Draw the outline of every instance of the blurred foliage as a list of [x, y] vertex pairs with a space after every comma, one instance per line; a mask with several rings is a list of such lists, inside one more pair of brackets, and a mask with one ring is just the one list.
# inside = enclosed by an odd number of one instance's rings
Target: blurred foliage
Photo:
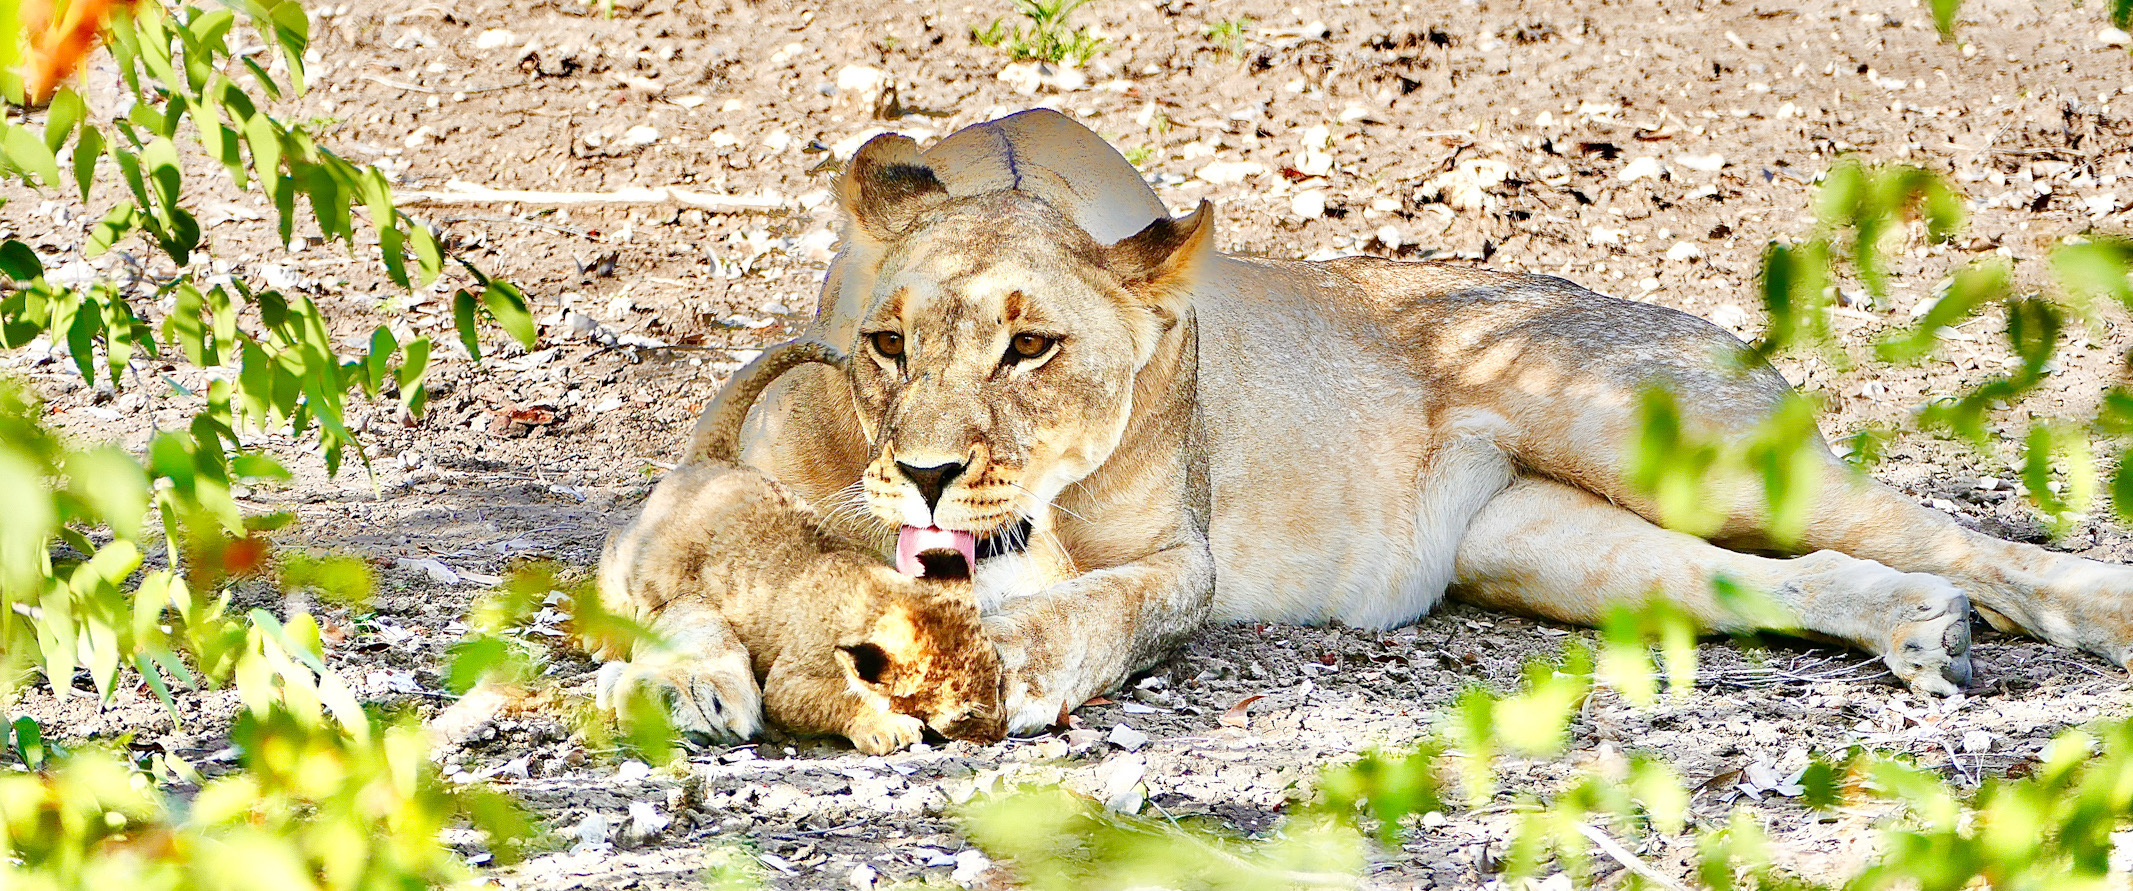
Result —
[[1180, 827], [1168, 821], [1118, 813], [1099, 803], [1055, 787], [1029, 787], [973, 800], [962, 814], [971, 839], [994, 857], [1011, 860], [1016, 880], [1035, 891], [1085, 891], [1140, 888], [1193, 889], [1286, 889], [1353, 886], [1363, 861], [1359, 839], [1328, 818], [1289, 819], [1274, 840], [1244, 846]]
[[[343, 420], [346, 398], [390, 396], [419, 413], [432, 344], [375, 327], [362, 354], [346, 358], [314, 302], [209, 272], [202, 227], [189, 204], [184, 130], [235, 188], [262, 191], [276, 209], [285, 247], [295, 238], [300, 203], [323, 238], [357, 248], [359, 211], [388, 278], [405, 289], [430, 285], [446, 259], [433, 233], [395, 208], [385, 175], [320, 148], [309, 124], [287, 122], [266, 111], [271, 101], [301, 93], [309, 19], [291, 0], [234, 0], [221, 4], [0, 1], [0, 93], [11, 113], [0, 124], [0, 172], [39, 192], [73, 192], [100, 218], [80, 252], [94, 258], [139, 235], [169, 265], [128, 282], [55, 283], [32, 244], [0, 240], [0, 348], [39, 347], [65, 355], [89, 384], [139, 385], [141, 363], [171, 348], [214, 373], [190, 424], [155, 432], [139, 459], [114, 446], [77, 446], [44, 424], [42, 406], [20, 384], [0, 379], [0, 703], [37, 671], [58, 699], [70, 696], [80, 671], [108, 702], [128, 667], [182, 721], [171, 687], [231, 686], [241, 706], [229, 735], [240, 756], [236, 770], [210, 779], [172, 753], [127, 760], [115, 746], [56, 747], [28, 716], [7, 722], [7, 752], [18, 766], [0, 774], [0, 887], [33, 889], [174, 888], [382, 889], [438, 886], [467, 876], [464, 860], [441, 840], [447, 827], [468, 824], [492, 856], [508, 860], [529, 828], [513, 803], [490, 791], [443, 787], [418, 726], [371, 715], [325, 662], [319, 626], [309, 613], [231, 612], [229, 582], [278, 572], [280, 586], [340, 604], [368, 598], [371, 573], [359, 559], [294, 553], [273, 561], [266, 533], [290, 523], [290, 514], [245, 515], [230, 496], [237, 483], [289, 475], [276, 460], [246, 446], [238, 431], [280, 428], [299, 438], [315, 426], [329, 472], [359, 444]], [[484, 313], [529, 346], [534, 332], [518, 291], [468, 268], [474, 290], [456, 294], [461, 340], [477, 358], [476, 324]], [[101, 42], [116, 65], [123, 107], [108, 117], [63, 82]], [[273, 52], [234, 51], [250, 29]]]
[[[550, 644], [567, 642], [587, 653], [617, 658], [659, 641], [658, 636], [635, 618], [610, 612], [599, 597], [595, 578], [567, 581], [565, 568], [542, 561], [511, 568], [500, 585], [476, 601], [468, 619], [471, 631], [451, 649], [444, 674], [447, 690], [461, 695], [481, 684], [513, 691], [517, 696], [551, 691], [542, 680]], [[651, 689], [620, 690], [621, 700], [608, 708], [577, 708], [569, 716], [589, 750], [629, 754], [656, 765], [666, 765], [681, 754], [679, 737], [670, 719], [668, 702]]]
[[1091, 0], [1015, 0], [1015, 12], [1025, 22], [1011, 22], [1005, 19], [996, 19], [983, 28], [972, 26], [972, 39], [980, 45], [1002, 49], [1014, 60], [1033, 60], [1078, 67], [1106, 49], [1104, 42], [1084, 29], [1071, 27], [1066, 18]]
[[[2065, 534], [2090, 508], [2102, 476], [2093, 452], [2096, 437], [2123, 439], [2133, 428], [2133, 390], [2123, 378], [2108, 391], [2093, 417], [2032, 418], [2013, 407], [2048, 381], [2068, 331], [2102, 326], [2110, 302], [2133, 309], [2133, 241], [2116, 234], [2081, 232], [2062, 238], [2050, 251], [2036, 277], [2050, 281], [2049, 289], [2022, 288], [2015, 260], [1995, 256], [1948, 271], [1934, 294], [1913, 306], [1909, 325], [1887, 324], [1873, 337], [1865, 355], [1849, 355], [1831, 334], [1828, 319], [1848, 275], [1866, 288], [1860, 306], [1889, 310], [1885, 255], [1916, 220], [1916, 234], [1929, 244], [1944, 243], [1965, 224], [1962, 195], [1939, 174], [1914, 166], [1844, 161], [1831, 168], [1818, 191], [1815, 233], [1800, 244], [1773, 243], [1766, 252], [1762, 286], [1770, 324], [1752, 352], [1762, 358], [1793, 349], [1815, 350], [1841, 368], [1867, 362], [1915, 364], [1935, 356], [1951, 328], [1996, 313], [2011, 360], [2004, 372], [1921, 405], [1912, 419], [1918, 429], [1951, 435], [1983, 452], [2002, 438], [2022, 443], [2015, 475], [2054, 533]], [[1660, 499], [1668, 525], [1694, 532], [1709, 526], [1717, 512], [1697, 507], [1739, 498], [1728, 485], [1746, 477], [1710, 471], [1722, 455], [1739, 454], [1763, 475], [1773, 540], [1796, 541], [1818, 463], [1807, 459], [1803, 438], [1812, 432], [1814, 410], [1787, 404], [1745, 441], [1719, 442], [1707, 431], [1686, 431], [1670, 393], [1649, 396], [1636, 453], [1638, 482]], [[2121, 517], [2133, 518], [2133, 467], [2121, 446], [2108, 490]], [[1873, 459], [1889, 431], [1870, 430], [1853, 439], [1852, 459], [1861, 463]]]

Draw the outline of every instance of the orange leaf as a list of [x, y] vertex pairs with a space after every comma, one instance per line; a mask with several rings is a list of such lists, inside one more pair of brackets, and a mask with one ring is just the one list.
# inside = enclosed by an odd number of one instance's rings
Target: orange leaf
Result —
[[1247, 697], [1238, 702], [1226, 711], [1218, 720], [1220, 725], [1228, 727], [1243, 728], [1248, 726], [1248, 709], [1251, 704], [1263, 698], [1262, 694]]

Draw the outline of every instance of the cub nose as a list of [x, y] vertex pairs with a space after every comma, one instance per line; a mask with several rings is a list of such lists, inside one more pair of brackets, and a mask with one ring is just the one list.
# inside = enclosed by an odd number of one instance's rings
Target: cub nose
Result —
[[946, 463], [929, 467], [918, 467], [898, 461], [897, 466], [900, 472], [916, 486], [929, 511], [933, 511], [946, 488], [965, 470], [967, 465], [962, 463]]

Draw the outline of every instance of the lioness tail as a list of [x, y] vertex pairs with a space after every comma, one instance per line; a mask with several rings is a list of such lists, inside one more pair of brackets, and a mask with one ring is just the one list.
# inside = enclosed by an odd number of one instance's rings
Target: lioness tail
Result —
[[845, 367], [845, 356], [841, 351], [817, 340], [802, 338], [772, 346], [734, 373], [718, 393], [698, 421], [682, 463], [713, 462], [727, 464], [738, 463], [740, 435], [748, 413], [764, 389], [787, 371], [801, 364], [817, 362], [839, 368]]

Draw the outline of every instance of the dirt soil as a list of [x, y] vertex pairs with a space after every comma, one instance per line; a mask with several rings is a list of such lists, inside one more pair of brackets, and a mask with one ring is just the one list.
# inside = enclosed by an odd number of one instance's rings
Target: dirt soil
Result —
[[[329, 477], [308, 444], [264, 434], [299, 476], [242, 492], [246, 506], [300, 517], [284, 545], [363, 554], [382, 579], [370, 608], [323, 608], [344, 637], [331, 656], [367, 699], [441, 709], [440, 663], [472, 598], [516, 560], [543, 558], [590, 570], [605, 534], [628, 519], [723, 376], [809, 318], [834, 240], [833, 169], [869, 134], [894, 129], [926, 141], [972, 123], [1040, 104], [1070, 113], [1129, 153], [1175, 211], [1213, 198], [1228, 248], [1290, 258], [1372, 253], [1556, 274], [1619, 296], [1673, 305], [1749, 335], [1761, 325], [1755, 289], [1763, 246], [1810, 232], [1814, 177], [1842, 155], [1917, 163], [1949, 174], [1971, 199], [1970, 227], [1950, 246], [1901, 245], [1885, 300], [1847, 289], [1834, 323], [1848, 345], [1911, 320], [1950, 269], [1995, 255], [2016, 257], [2030, 282], [2054, 239], [2091, 229], [2124, 230], [2133, 200], [2133, 70], [2094, 5], [1969, 0], [1958, 42], [1939, 41], [1927, 10], [1915, 3], [1468, 0], [1417, 5], [1099, 0], [1074, 15], [1107, 45], [1083, 70], [1034, 70], [972, 40], [971, 29], [1010, 13], [1007, 2], [820, 4], [618, 1], [612, 18], [571, 0], [319, 3], [311, 91], [283, 111], [328, 120], [335, 150], [387, 168], [406, 192], [476, 186], [592, 192], [661, 185], [752, 199], [764, 209], [708, 210], [661, 204], [465, 204], [419, 208], [471, 262], [524, 286], [543, 331], [531, 353], [492, 339], [488, 362], [473, 366], [449, 334], [452, 279], [409, 297], [383, 282], [373, 263], [316, 243], [280, 250], [261, 199], [194, 178], [218, 263], [318, 299], [356, 349], [380, 321], [441, 344], [429, 414], [413, 420], [386, 406], [355, 408], [373, 467]], [[703, 753], [658, 771], [585, 747], [559, 705], [469, 727], [443, 755], [455, 780], [492, 782], [523, 798], [552, 833], [539, 857], [492, 875], [498, 886], [528, 888], [693, 888], [706, 858], [744, 847], [781, 889], [1004, 882], [958, 832], [952, 811], [975, 790], [1052, 779], [1089, 792], [1134, 770], [1163, 814], [1204, 815], [1243, 834], [1267, 832], [1322, 767], [1427, 733], [1434, 711], [1473, 683], [1508, 688], [1522, 665], [1592, 633], [1456, 606], [1395, 632], [1272, 626], [1210, 628], [1149, 675], [1079, 712], [1081, 732], [866, 758], [832, 742], [775, 740]], [[2126, 710], [2126, 674], [2090, 657], [1992, 633], [1979, 626], [1976, 685], [1965, 697], [1927, 702], [1898, 688], [1864, 656], [1792, 642], [1707, 642], [1695, 695], [1643, 710], [1601, 693], [1581, 715], [1568, 761], [1511, 765], [1509, 786], [1543, 791], [1578, 768], [1645, 752], [1670, 759], [1693, 784], [1699, 821], [1745, 812], [1769, 828], [1783, 864], [1813, 878], [1840, 878], [1869, 857], [1886, 808], [1811, 815], [1782, 788], [1809, 756], [1859, 745], [1908, 754], [1962, 786], [2025, 765], [2056, 730]], [[2027, 420], [2090, 412], [2133, 340], [2116, 313], [2072, 334], [2047, 390], [2005, 413], [2003, 444], [1984, 455], [1922, 434], [1899, 439], [1877, 476], [1991, 534], [2043, 542], [2047, 532], [2009, 482]], [[1834, 441], [1999, 373], [2010, 361], [1996, 315], [1958, 327], [1941, 355], [1913, 367], [1865, 369], [1824, 356], [1784, 361], [1786, 377], [1827, 399], [1823, 429]], [[203, 370], [148, 363], [137, 388], [86, 388], [52, 348], [0, 355], [49, 398], [54, 419], [76, 434], [141, 445], [154, 426], [183, 423]], [[233, 705], [218, 693], [189, 698], [178, 726], [139, 688], [106, 708], [37, 688], [18, 704], [73, 739], [133, 732], [203, 763], [229, 759], [219, 727]], [[1370, 887], [1477, 887], [1493, 881], [1511, 817], [1501, 808], [1443, 814], [1400, 849], [1374, 852]], [[0, 227], [43, 248], [48, 266], [84, 279], [156, 273], [140, 250], [81, 261], [78, 248], [101, 208], [11, 191]], [[2099, 515], [2052, 544], [2100, 559], [2133, 563], [2133, 534]], [[1653, 869], [1683, 878], [1693, 853], [1682, 839], [1633, 841]], [[591, 664], [559, 654], [548, 670], [568, 699], [588, 695]], [[1225, 47], [1207, 29], [1242, 18], [1241, 41]], [[1250, 696], [1247, 727], [1218, 719]], [[1626, 880], [1603, 859], [1601, 885]]]

